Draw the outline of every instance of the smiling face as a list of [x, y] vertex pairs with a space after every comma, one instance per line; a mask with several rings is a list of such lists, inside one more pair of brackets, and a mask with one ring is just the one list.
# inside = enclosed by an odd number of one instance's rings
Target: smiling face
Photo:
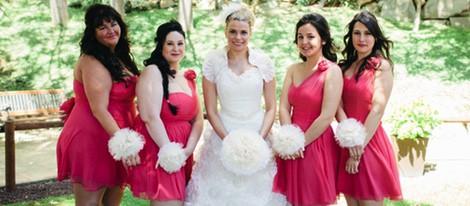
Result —
[[228, 44], [228, 49], [231, 50], [238, 51], [242, 51], [246, 49], [248, 45], [249, 41], [249, 39], [251, 36], [251, 29], [249, 24], [245, 21], [235, 20], [231, 20], [227, 25], [225, 32]]
[[179, 66], [179, 62], [181, 61], [184, 56], [185, 52], [185, 40], [184, 36], [180, 33], [176, 31], [171, 31], [173, 32], [168, 33], [164, 42], [162, 52], [163, 57], [166, 59], [172, 68], [176, 68]]
[[322, 49], [322, 47], [325, 42], [326, 41], [322, 40], [320, 35], [317, 30], [312, 24], [308, 23], [303, 25], [299, 28], [297, 32], [297, 36], [296, 40], [297, 46], [301, 54], [302, 55], [307, 58], [316, 56], [317, 55], [321, 55]]
[[363, 57], [368, 55], [371, 53], [375, 43], [375, 38], [369, 30], [364, 24], [360, 22], [356, 22], [354, 25], [352, 35], [353, 45], [356, 50], [358, 54], [358, 56]]
[[109, 48], [110, 50], [114, 51], [114, 49], [118, 43], [120, 37], [121, 29], [118, 23], [114, 20], [108, 21], [104, 20], [102, 24], [95, 28], [95, 36], [98, 42]]

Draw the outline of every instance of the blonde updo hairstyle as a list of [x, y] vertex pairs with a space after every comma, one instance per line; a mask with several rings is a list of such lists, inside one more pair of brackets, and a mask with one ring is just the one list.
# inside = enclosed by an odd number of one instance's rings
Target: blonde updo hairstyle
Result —
[[[228, 14], [226, 18], [225, 17], [226, 28], [230, 22], [234, 20], [243, 21], [248, 23], [251, 30], [255, 22], [255, 16], [253, 12], [249, 9], [249, 7], [244, 4], [239, 4], [237, 5], [229, 5], [229, 7], [238, 7], [240, 8], [235, 8], [235, 11], [232, 10], [232, 12]], [[227, 9], [230, 10], [230, 8]]]

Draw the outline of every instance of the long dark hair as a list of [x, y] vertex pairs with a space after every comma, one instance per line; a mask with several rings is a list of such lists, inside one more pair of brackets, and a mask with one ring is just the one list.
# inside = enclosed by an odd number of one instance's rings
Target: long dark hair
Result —
[[145, 66], [155, 64], [158, 68], [162, 74], [163, 82], [162, 82], [164, 93], [164, 97], [167, 101], [169, 108], [173, 115], [176, 115], [178, 108], [170, 103], [168, 100], [169, 94], [168, 88], [169, 80], [168, 81], [169, 76], [175, 78], [176, 71], [171, 69], [169, 64], [163, 56], [162, 52], [163, 48], [167, 35], [171, 32], [175, 31], [183, 35], [185, 39], [185, 33], [182, 28], [181, 24], [173, 19], [159, 26], [156, 32], [156, 37], [153, 39], [156, 43], [156, 48], [152, 52], [150, 57], [143, 62]]
[[352, 41], [352, 34], [354, 29], [354, 25], [358, 22], [360, 22], [366, 26], [375, 39], [374, 46], [371, 53], [366, 57], [362, 61], [358, 70], [355, 77], [356, 81], [361, 76], [365, 69], [367, 62], [371, 57], [375, 57], [384, 58], [388, 60], [393, 67], [393, 63], [390, 58], [390, 54], [389, 50], [393, 47], [393, 42], [385, 37], [381, 29], [375, 16], [371, 13], [367, 11], [361, 11], [352, 18], [351, 22], [347, 25], [348, 29], [347, 33], [343, 39], [344, 43], [346, 46], [342, 53], [345, 58], [339, 61], [339, 65], [342, 69], [344, 73], [352, 64], [358, 57]]
[[[302, 17], [298, 22], [296, 25], [295, 36], [295, 38], [294, 43], [297, 44], [298, 38], [298, 29], [302, 26], [308, 24], [310, 24], [315, 27], [319, 34], [321, 38], [321, 39], [325, 41], [325, 43], [322, 48], [322, 52], [325, 57], [329, 60], [333, 62], [337, 62], [337, 57], [336, 52], [338, 48], [334, 43], [330, 33], [330, 30], [329, 25], [325, 18], [321, 15], [319, 14], [314, 13], [310, 14], [307, 14]], [[304, 61], [306, 61], [306, 57], [301, 54], [299, 54], [300, 58]]]
[[[87, 10], [85, 17], [85, 21], [86, 27], [82, 38], [80, 44], [81, 51], [80, 55], [86, 54], [92, 56], [102, 63], [110, 73], [113, 81], [123, 82], [126, 75], [122, 71], [126, 69], [135, 75], [139, 75], [139, 72], [130, 51], [130, 42], [127, 35], [127, 27], [120, 15], [115, 9], [108, 5], [98, 4], [92, 4]], [[117, 22], [120, 27], [121, 33], [117, 44], [114, 53], [107, 47], [98, 41], [95, 36], [95, 29], [103, 24], [103, 20], [110, 22], [114, 20]]]

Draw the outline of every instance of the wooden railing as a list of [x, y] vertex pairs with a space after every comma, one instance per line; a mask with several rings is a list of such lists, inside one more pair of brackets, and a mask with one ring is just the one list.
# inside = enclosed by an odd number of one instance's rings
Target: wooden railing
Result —
[[5, 184], [7, 192], [16, 190], [16, 180], [15, 149], [15, 131], [57, 127], [62, 127], [63, 123], [60, 119], [59, 109], [60, 105], [65, 99], [65, 94], [63, 90], [59, 89], [52, 90], [37, 90], [0, 92], [0, 109], [4, 118], [0, 122], [0, 131], [5, 133]]

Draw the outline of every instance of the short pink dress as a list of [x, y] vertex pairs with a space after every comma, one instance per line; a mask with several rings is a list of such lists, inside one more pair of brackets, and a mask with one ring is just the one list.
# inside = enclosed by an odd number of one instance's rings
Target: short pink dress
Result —
[[[155, 168], [158, 159], [157, 156], [159, 149], [151, 137], [144, 123], [139, 116], [136, 119], [134, 129], [145, 137], [145, 143], [144, 147], [139, 153], [141, 164], [129, 168], [129, 186], [134, 197], [151, 200], [165, 201], [174, 200], [179, 200], [184, 201], [185, 195], [185, 187], [191, 175], [193, 163], [193, 157], [191, 156], [186, 160], [186, 165], [176, 172], [171, 174], [167, 173], [162, 167]], [[185, 147], [189, 138], [192, 128], [190, 121], [194, 118], [198, 111], [198, 100], [194, 78], [196, 73], [192, 70], [185, 71], [185, 76], [191, 89], [191, 96], [185, 93], [179, 92], [169, 94], [169, 100], [171, 104], [178, 107], [178, 111], [176, 116], [172, 114], [164, 98], [160, 116], [165, 126], [166, 131], [171, 142], [176, 142], [180, 143]]]
[[[334, 134], [330, 125], [320, 136], [311, 143], [305, 147], [304, 158], [292, 160], [283, 160], [278, 157], [277, 162], [278, 171], [274, 181], [274, 192], [280, 193], [286, 196], [288, 202], [297, 206], [324, 205], [334, 204], [336, 201], [336, 180], [339, 156], [339, 146], [335, 143]], [[335, 63], [326, 60], [322, 60], [318, 65], [318, 69], [298, 86], [292, 85], [288, 92], [288, 99], [293, 108], [292, 115], [292, 124], [297, 125], [305, 132], [320, 114], [322, 105], [324, 84], [326, 72], [330, 65]]]
[[[349, 151], [346, 147], [341, 150], [339, 172], [337, 185], [338, 191], [359, 200], [373, 200], [380, 201], [386, 198], [394, 200], [401, 200], [402, 196], [396, 160], [389, 138], [380, 123], [373, 137], [364, 149], [364, 152], [361, 158], [357, 174], [350, 174], [346, 172], [345, 167], [346, 163], [349, 158]], [[367, 66], [363, 73], [356, 82], [355, 76], [348, 78], [344, 77], [344, 85], [342, 97], [345, 112], [348, 118], [354, 118], [364, 124], [372, 106], [372, 100], [374, 88], [375, 71], [372, 66]]]
[[[80, 183], [87, 191], [95, 191], [102, 188], [112, 188], [117, 186], [124, 187], [127, 175], [126, 171], [121, 161], [115, 161], [108, 151], [108, 143], [110, 136], [93, 115], [82, 83], [74, 79], [75, 104], [66, 122], [58, 140], [56, 152], [57, 156], [58, 180], [61, 181], [70, 177], [72, 183]], [[119, 82], [113, 83], [109, 96], [108, 110], [115, 120], [120, 128], [132, 128], [136, 113], [136, 108], [134, 103], [135, 95], [135, 88], [138, 77], [134, 76], [129, 78], [124, 82]]]

